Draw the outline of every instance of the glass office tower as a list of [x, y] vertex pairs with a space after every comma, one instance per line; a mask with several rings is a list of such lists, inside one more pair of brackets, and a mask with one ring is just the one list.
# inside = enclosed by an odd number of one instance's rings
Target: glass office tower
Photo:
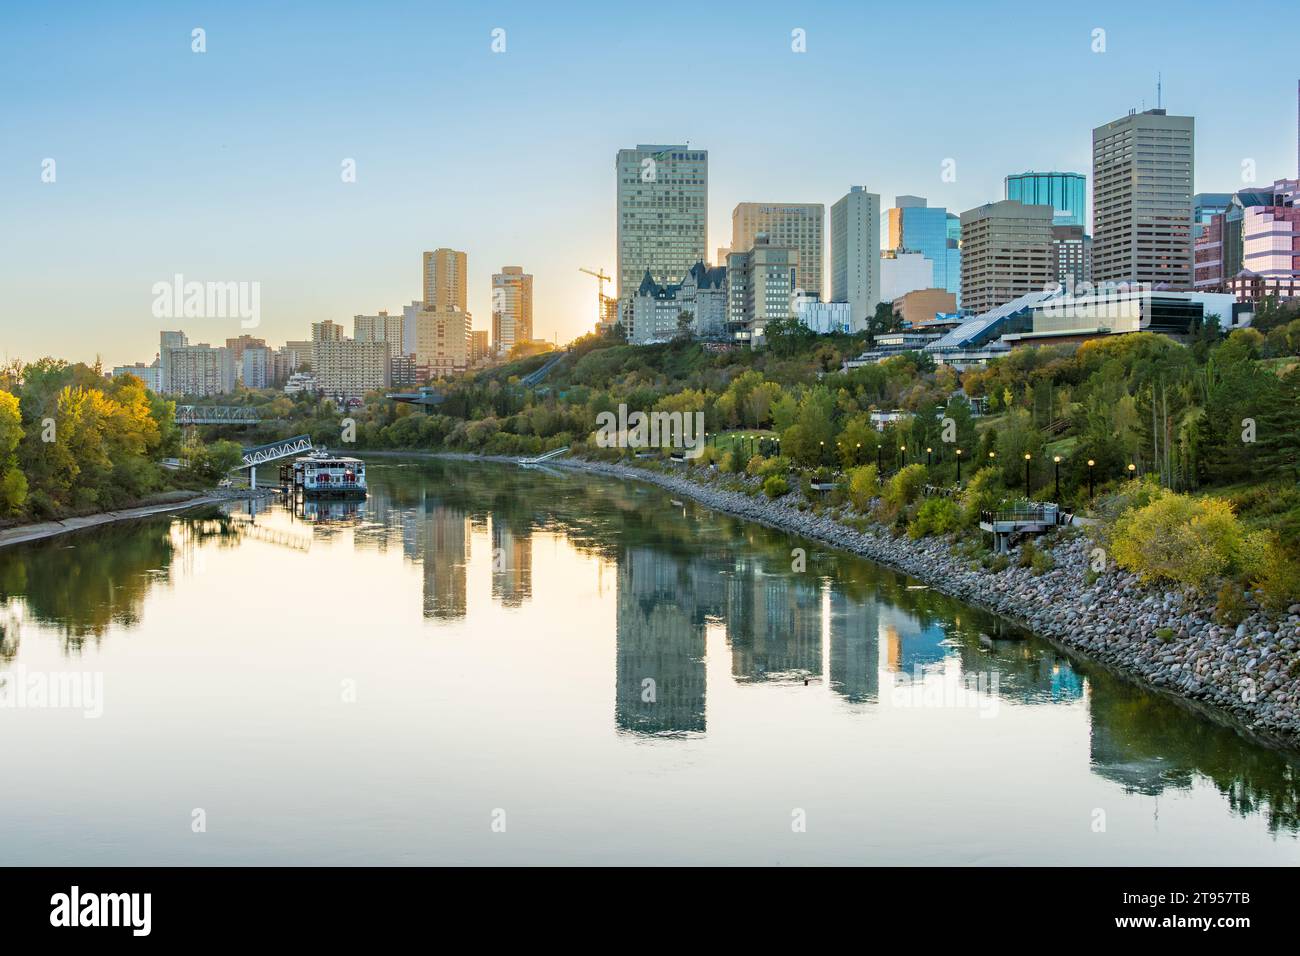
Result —
[[1017, 200], [1026, 205], [1051, 205], [1054, 210], [1053, 225], [1071, 225], [1086, 226], [1086, 197], [1085, 176], [1079, 173], [1067, 172], [1030, 172], [1005, 177], [1005, 199]]
[[896, 252], [919, 252], [933, 263], [933, 286], [952, 293], [960, 298], [961, 279], [960, 218], [941, 207], [928, 207], [925, 198], [910, 196], [897, 196], [895, 202], [895, 207], [889, 211], [889, 234], [892, 250]]

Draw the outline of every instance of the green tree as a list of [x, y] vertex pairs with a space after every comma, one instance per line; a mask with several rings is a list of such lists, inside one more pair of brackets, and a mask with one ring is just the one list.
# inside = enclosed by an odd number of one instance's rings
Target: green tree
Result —
[[6, 391], [0, 391], [0, 515], [12, 516], [18, 514], [27, 499], [27, 480], [19, 465], [17, 450], [24, 434], [18, 397]]

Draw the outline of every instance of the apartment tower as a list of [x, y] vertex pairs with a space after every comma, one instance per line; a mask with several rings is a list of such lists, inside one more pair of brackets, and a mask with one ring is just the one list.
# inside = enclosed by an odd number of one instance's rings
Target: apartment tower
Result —
[[504, 266], [500, 273], [492, 275], [492, 347], [497, 353], [506, 354], [516, 345], [529, 342], [533, 336], [533, 276], [524, 273], [521, 266]]

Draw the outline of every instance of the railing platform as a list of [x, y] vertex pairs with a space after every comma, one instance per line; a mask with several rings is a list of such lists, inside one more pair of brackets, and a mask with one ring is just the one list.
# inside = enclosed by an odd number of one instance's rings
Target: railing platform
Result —
[[570, 446], [563, 447], [549, 451], [539, 456], [518, 459], [517, 463], [522, 466], [531, 466], [540, 464], [558, 457], [568, 452]]

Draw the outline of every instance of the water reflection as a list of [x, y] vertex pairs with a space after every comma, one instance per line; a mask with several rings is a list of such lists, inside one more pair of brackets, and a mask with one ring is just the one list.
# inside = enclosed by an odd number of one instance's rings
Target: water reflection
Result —
[[[432, 630], [474, 618], [477, 593], [523, 621], [534, 598], [534, 549], [554, 538], [589, 558], [613, 591], [613, 730], [630, 739], [686, 740], [708, 734], [710, 681], [725, 680], [749, 694], [781, 694], [809, 684], [810, 693], [829, 693], [846, 714], [869, 715], [890, 707], [890, 692], [959, 677], [996, 675], [980, 691], [1013, 708], [1077, 708], [1087, 716], [1091, 772], [1130, 793], [1154, 795], [1210, 780], [1234, 815], [1263, 817], [1273, 832], [1300, 827], [1300, 785], [1295, 758], [1262, 748], [1162, 697], [1143, 692], [1102, 670], [1076, 666], [1060, 653], [988, 614], [965, 606], [896, 573], [687, 503], [676, 503], [650, 487], [573, 475], [462, 463], [377, 461], [369, 471], [369, 500], [206, 511], [103, 528], [0, 552], [0, 668], [19, 658], [25, 618], [56, 634], [69, 656], [115, 629], [128, 631], [139, 624], [151, 591], [170, 587], [179, 575], [197, 572], [210, 548], [237, 549], [253, 541], [313, 558], [315, 548], [350, 548], [357, 554], [395, 551], [421, 572], [420, 612]], [[720, 637], [730, 659], [710, 670], [709, 642]], [[794, 547], [807, 550], [807, 571], [791, 570]], [[472, 574], [491, 578], [478, 593]]]

